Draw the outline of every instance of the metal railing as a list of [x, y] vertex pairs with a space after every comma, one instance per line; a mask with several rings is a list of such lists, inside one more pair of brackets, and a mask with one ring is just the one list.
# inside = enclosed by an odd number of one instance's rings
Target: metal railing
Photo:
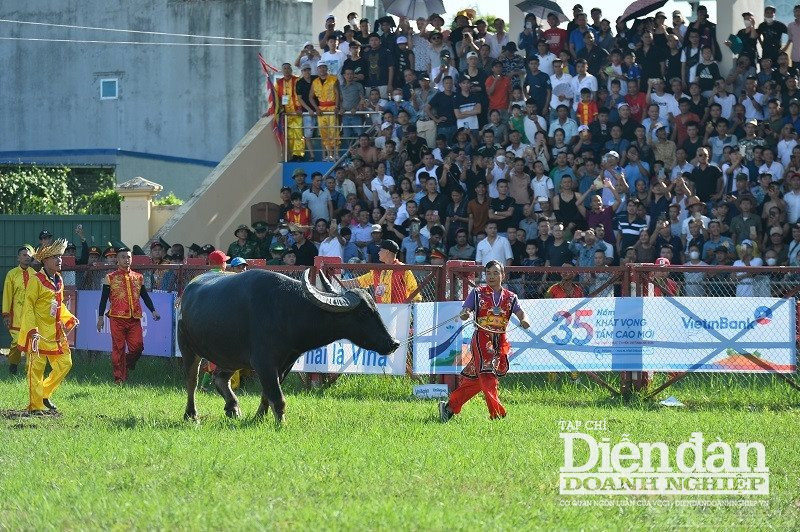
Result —
[[[340, 141], [345, 144], [349, 142], [348, 148], [352, 147], [358, 139], [360, 134], [365, 133], [369, 134], [374, 132], [375, 125], [372, 120], [366, 120], [374, 115], [382, 115], [383, 111], [356, 111], [355, 113], [345, 112], [327, 112], [311, 113], [307, 112], [290, 114], [283, 112], [281, 117], [284, 132], [283, 157], [284, 162], [288, 162], [290, 157], [289, 148], [289, 130], [301, 130], [303, 142], [310, 141], [311, 145], [310, 149], [312, 153], [318, 151], [314, 145], [315, 142], [322, 143], [322, 136], [319, 128], [331, 128], [331, 126], [320, 126], [316, 121], [310, 128], [304, 125], [290, 125], [289, 118], [293, 116], [298, 117], [336, 116], [340, 117], [335, 128], [340, 131]], [[343, 125], [341, 120], [342, 116], [358, 116], [364, 118], [364, 123], [357, 125]], [[354, 136], [343, 136], [345, 128], [359, 130], [359, 134]], [[340, 164], [347, 154], [347, 149], [344, 153], [333, 166]], [[305, 132], [309, 128], [318, 135], [305, 136]], [[304, 144], [304, 154], [306, 150], [306, 144]]]

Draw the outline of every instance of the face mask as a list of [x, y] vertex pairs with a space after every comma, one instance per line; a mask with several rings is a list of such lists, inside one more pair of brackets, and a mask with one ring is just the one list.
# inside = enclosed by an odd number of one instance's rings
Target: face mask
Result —
[[402, 95], [394, 95], [393, 98], [395, 102], [401, 102], [402, 100]]
[[422, 264], [425, 262], [426, 256], [424, 255], [416, 255], [415, 258], [415, 263], [418, 264]]
[[355, 29], [357, 26], [357, 22], [355, 18], [350, 18], [352, 19], [348, 19], [348, 22], [351, 27], [351, 28]]
[[777, 262], [777, 259], [775, 258], [769, 258], [766, 260], [766, 264], [769, 266], [775, 266]]
[[764, 19], [766, 23], [771, 24], [774, 20], [774, 18], [772, 17], [765, 17], [765, 19]]
[[696, 260], [698, 259], [700, 255], [698, 251], [692, 251], [691, 253], [690, 251], [690, 256], [691, 260]]

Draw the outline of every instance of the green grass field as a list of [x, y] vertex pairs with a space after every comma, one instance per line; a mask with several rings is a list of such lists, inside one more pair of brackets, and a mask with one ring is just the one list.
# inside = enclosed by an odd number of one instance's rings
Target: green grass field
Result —
[[[501, 397], [510, 412], [506, 419], [489, 423], [482, 398], [476, 398], [448, 425], [438, 423], [435, 402], [412, 399], [410, 379], [347, 376], [325, 390], [302, 391], [294, 374], [287, 382], [287, 425], [277, 430], [272, 421], [253, 423], [260, 388], [250, 380], [240, 392], [243, 420], [227, 420], [220, 396], [198, 392], [199, 424], [182, 421], [185, 398], [178, 369], [166, 360], [143, 359], [128, 386], [111, 385], [109, 361], [75, 357], [74, 369], [53, 399], [64, 414], [56, 418], [0, 418], [0, 528], [13, 530], [82, 529], [431, 529], [449, 530], [516, 529], [764, 529], [797, 530], [800, 526], [798, 395], [783, 383], [768, 377], [693, 376], [669, 391], [687, 405], [681, 409], [669, 409], [637, 400], [625, 405], [582, 377], [577, 385], [565, 378], [549, 385], [543, 376], [509, 377], [501, 382]], [[772, 487], [766, 506], [746, 507], [571, 507], [575, 498], [558, 495], [558, 475], [564, 458], [558, 420], [606, 420], [613, 439], [627, 433], [633, 441], [663, 441], [674, 445], [687, 440], [692, 431], [703, 431], [707, 440], [764, 442]], [[28, 394], [24, 377], [11, 378], [0, 365], [0, 409], [24, 408]], [[628, 497], [647, 503], [648, 497]]]

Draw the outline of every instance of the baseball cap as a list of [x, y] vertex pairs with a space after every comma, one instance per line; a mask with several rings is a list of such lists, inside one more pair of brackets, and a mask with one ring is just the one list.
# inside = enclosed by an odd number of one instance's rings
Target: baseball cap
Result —
[[404, 36], [399, 36], [396, 41], [398, 45], [399, 44], [406, 43], [408, 42], [408, 39]]
[[383, 130], [388, 129], [392, 127], [392, 124], [389, 122], [383, 122], [381, 126], [381, 130]]
[[654, 261], [654, 265], [662, 267], [668, 266], [672, 265], [668, 258], [660, 257]]
[[629, 105], [625, 102], [620, 102], [617, 106], [618, 110], [619, 109], [623, 107], [629, 107]]
[[208, 258], [209, 264], [214, 265], [221, 265], [229, 260], [229, 258], [223, 251], [219, 250], [215, 250], [209, 254]]
[[583, 124], [584, 125], [579, 126], [577, 131], [580, 132], [585, 131], [589, 131], [589, 127], [587, 125]]
[[371, 232], [382, 232], [382, 226], [379, 224], [372, 224], [371, 228]]
[[301, 168], [297, 168], [293, 171], [292, 176], [293, 177], [295, 177], [300, 175], [307, 176], [307, 174], [305, 170]]
[[473, 51], [471, 51], [466, 54], [466, 58], [476, 57], [477, 59], [478, 55]]
[[748, 239], [746, 239], [741, 242], [741, 245], [746, 245], [752, 248], [756, 247], [755, 246], [752, 240]]
[[326, 16], [325, 22], [326, 21], [333, 19], [335, 20], [335, 18], [334, 14], [330, 13]]
[[233, 267], [235, 267], [246, 264], [246, 260], [244, 258], [240, 257], [233, 257], [235, 258], [231, 259], [230, 264]]
[[301, 71], [304, 70], [311, 70], [311, 63], [305, 61], [301, 63]]

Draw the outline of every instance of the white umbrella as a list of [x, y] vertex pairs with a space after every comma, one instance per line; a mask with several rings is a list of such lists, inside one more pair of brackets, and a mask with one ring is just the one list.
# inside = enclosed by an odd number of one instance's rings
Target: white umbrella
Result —
[[427, 18], [433, 13], [441, 14], [445, 12], [445, 8], [442, 0], [384, 0], [384, 6], [387, 13], [401, 17], [405, 17], [411, 20], [415, 20], [420, 17]]

